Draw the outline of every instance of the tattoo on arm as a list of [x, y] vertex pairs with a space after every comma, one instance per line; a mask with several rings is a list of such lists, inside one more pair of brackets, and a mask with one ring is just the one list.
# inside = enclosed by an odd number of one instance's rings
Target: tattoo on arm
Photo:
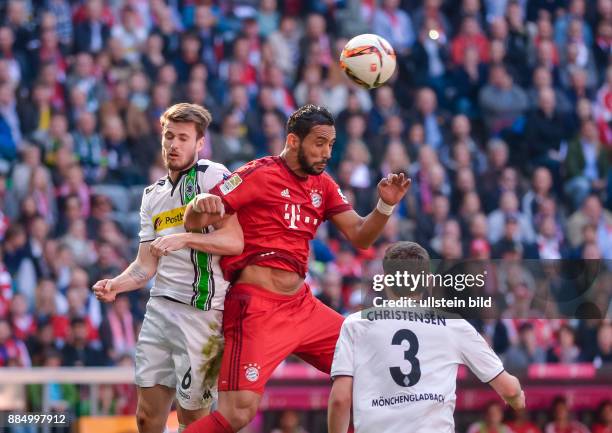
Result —
[[133, 263], [128, 272], [128, 276], [129, 276], [137, 282], [139, 283], [143, 283], [149, 281], [149, 277], [146, 272], [139, 264], [135, 263]]

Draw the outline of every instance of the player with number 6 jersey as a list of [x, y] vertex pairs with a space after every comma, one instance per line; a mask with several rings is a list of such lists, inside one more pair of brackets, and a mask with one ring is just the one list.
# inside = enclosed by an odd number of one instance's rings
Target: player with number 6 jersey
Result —
[[207, 192], [230, 173], [223, 165], [206, 160], [198, 160], [198, 152], [202, 148], [205, 132], [212, 119], [209, 112], [196, 104], [181, 103], [171, 107], [159, 118], [162, 129], [162, 157], [169, 173], [144, 190], [140, 213], [140, 244], [137, 257], [124, 272], [114, 278], [98, 281], [93, 288], [99, 300], [112, 303], [117, 294], [142, 288], [150, 278], [155, 277], [136, 347], [135, 360], [135, 377], [138, 393], [137, 422], [140, 433], [163, 433], [172, 402], [176, 398], [180, 433], [190, 423], [205, 415], [209, 410], [216, 394], [220, 356], [223, 348], [222, 321], [225, 294], [229, 283], [223, 279], [219, 263], [220, 254], [239, 254], [243, 247], [242, 231], [235, 216], [213, 225], [208, 225], [194, 232], [185, 231], [183, 221], [186, 207], [199, 193]]

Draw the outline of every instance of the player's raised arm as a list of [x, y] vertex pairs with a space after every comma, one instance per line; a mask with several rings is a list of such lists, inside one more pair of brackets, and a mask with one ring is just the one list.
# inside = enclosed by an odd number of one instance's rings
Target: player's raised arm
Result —
[[488, 383], [514, 410], [521, 410], [525, 408], [525, 396], [518, 379], [514, 376], [505, 371], [504, 371]]
[[150, 242], [142, 242], [139, 246], [137, 257], [121, 274], [112, 279], [106, 279], [100, 280], [94, 284], [92, 288], [97, 298], [104, 302], [112, 302], [119, 293], [135, 290], [144, 286], [155, 274], [157, 270], [158, 258], [153, 255], [150, 250]]
[[391, 174], [381, 180], [378, 185], [379, 200], [377, 206], [370, 214], [365, 217], [361, 217], [353, 210], [351, 210], [334, 215], [330, 218], [332, 222], [356, 248], [368, 248], [379, 236], [393, 211], [395, 205], [400, 202], [410, 187], [411, 179], [407, 178], [402, 174]]

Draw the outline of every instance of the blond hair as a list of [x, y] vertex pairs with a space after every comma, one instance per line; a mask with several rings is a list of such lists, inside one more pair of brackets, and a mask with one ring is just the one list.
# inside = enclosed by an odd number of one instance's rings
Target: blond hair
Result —
[[198, 139], [203, 137], [208, 127], [212, 121], [212, 117], [209, 111], [203, 107], [197, 104], [185, 103], [178, 103], [168, 108], [160, 117], [160, 123], [163, 128], [168, 121], [183, 123], [194, 123]]

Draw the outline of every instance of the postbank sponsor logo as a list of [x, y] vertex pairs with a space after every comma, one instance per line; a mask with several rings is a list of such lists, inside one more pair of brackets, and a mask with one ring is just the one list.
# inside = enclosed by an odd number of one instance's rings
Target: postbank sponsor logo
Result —
[[152, 220], [153, 222], [154, 230], [157, 232], [170, 228], [178, 226], [183, 224], [183, 220], [186, 206], [181, 207], [166, 211], [153, 216]]

